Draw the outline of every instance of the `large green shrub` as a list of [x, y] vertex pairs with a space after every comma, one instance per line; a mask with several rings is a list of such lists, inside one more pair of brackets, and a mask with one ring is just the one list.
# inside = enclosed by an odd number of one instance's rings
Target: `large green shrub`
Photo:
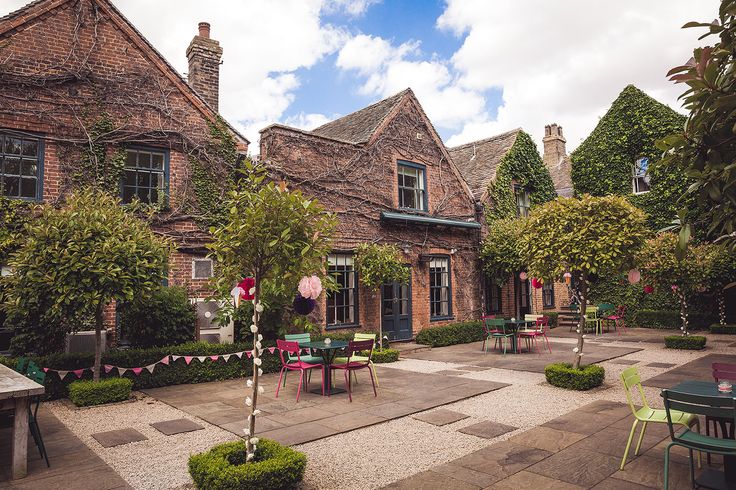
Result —
[[[678, 329], [682, 324], [682, 320], [679, 311], [673, 310], [639, 310], [633, 318], [633, 326], [642, 328], [663, 329]], [[695, 312], [688, 315], [690, 328], [699, 330], [708, 328], [718, 317], [712, 312]]]
[[90, 406], [123, 401], [127, 400], [130, 396], [133, 383], [130, 379], [124, 378], [110, 378], [97, 382], [86, 380], [73, 382], [68, 386], [70, 400], [77, 406]]
[[684, 336], [674, 335], [665, 337], [665, 346], [672, 349], [691, 350], [700, 350], [705, 348], [707, 339], [703, 336]]
[[604, 383], [605, 376], [605, 370], [602, 366], [596, 365], [583, 365], [576, 369], [572, 368], [572, 365], [568, 363], [555, 363], [545, 366], [545, 375], [547, 382], [555, 386], [568, 389], [583, 391], [597, 387]]
[[498, 219], [490, 221], [488, 225], [488, 231], [481, 245], [480, 256], [485, 274], [494, 280], [495, 284], [501, 286], [505, 284], [511, 276], [521, 270], [524, 264], [520, 255], [519, 240], [525, 232], [526, 219], [518, 218], [516, 219]]
[[133, 347], [151, 347], [183, 343], [194, 340], [195, 320], [195, 307], [189, 302], [187, 291], [182, 287], [163, 287], [147, 296], [122, 305], [120, 309], [120, 321], [122, 330]]
[[[399, 359], [400, 351], [395, 349], [385, 348], [383, 349], [374, 349], [372, 356], [372, 361], [375, 363], [390, 363], [395, 362]], [[366, 351], [361, 354], [366, 355], [369, 353]]]
[[710, 326], [710, 332], [714, 334], [725, 334], [732, 335], [736, 334], [736, 325], [730, 324], [723, 325], [719, 323], [720, 324], [714, 324]]
[[555, 328], [559, 325], [558, 320], [559, 322], [559, 312], [555, 311], [544, 311], [544, 310], [539, 313], [549, 318], [549, 327], [551, 328]]
[[483, 334], [482, 323], [479, 321], [470, 321], [434, 327], [424, 328], [416, 335], [416, 343], [436, 347], [475, 342], [483, 340]]
[[205, 490], [226, 490], [241, 489], [286, 490], [296, 488], [303, 478], [307, 461], [304, 454], [267, 439], [261, 439], [258, 444], [254, 460], [246, 463], [246, 445], [244, 441], [227, 442], [216, 446], [204, 453], [192, 455], [189, 460], [189, 472], [197, 489]]

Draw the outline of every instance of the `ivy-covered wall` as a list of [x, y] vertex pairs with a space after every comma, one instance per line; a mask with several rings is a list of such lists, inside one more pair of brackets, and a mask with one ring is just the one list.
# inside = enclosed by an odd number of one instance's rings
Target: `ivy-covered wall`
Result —
[[[677, 210], [685, 206], [684, 202], [678, 201], [689, 185], [684, 174], [657, 167], [656, 163], [662, 153], [655, 146], [657, 140], [682, 129], [685, 117], [630, 84], [620, 94], [589, 136], [571, 154], [573, 183], [576, 195], [587, 193], [597, 196], [613, 194], [629, 196], [631, 202], [648, 213], [648, 224], [654, 231], [667, 226], [676, 216]], [[633, 166], [638, 158], [649, 157], [650, 192], [634, 196], [632, 186]]]
[[488, 220], [516, 218], [517, 214], [516, 200], [513, 187], [515, 183], [529, 191], [532, 206], [552, 200], [556, 197], [554, 185], [549, 172], [542, 160], [534, 142], [527, 133], [520, 131], [513, 145], [500, 162], [496, 172], [496, 178], [489, 186], [489, 195], [491, 202], [486, 214]]

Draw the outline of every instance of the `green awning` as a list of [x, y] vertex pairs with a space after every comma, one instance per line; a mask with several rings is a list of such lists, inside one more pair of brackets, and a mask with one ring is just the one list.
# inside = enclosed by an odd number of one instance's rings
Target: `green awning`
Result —
[[432, 225], [454, 227], [476, 229], [481, 228], [481, 225], [475, 221], [465, 221], [454, 219], [433, 217], [429, 216], [409, 214], [395, 212], [381, 211], [381, 221], [405, 223], [406, 224], [415, 224]]

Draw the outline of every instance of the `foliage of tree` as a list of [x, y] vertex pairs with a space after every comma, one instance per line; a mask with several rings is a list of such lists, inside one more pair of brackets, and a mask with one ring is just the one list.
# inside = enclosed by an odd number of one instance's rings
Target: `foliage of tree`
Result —
[[512, 147], [504, 156], [498, 166], [495, 179], [489, 186], [489, 196], [493, 205], [487, 210], [487, 217], [489, 222], [496, 219], [509, 219], [517, 216], [517, 208], [514, 190], [514, 183], [530, 192], [531, 207], [551, 200], [557, 197], [553, 182], [548, 169], [544, 164], [533, 140], [527, 133], [520, 131]]
[[718, 307], [719, 321], [720, 325], [726, 325], [726, 314], [725, 291], [732, 287], [736, 287], [736, 252], [729, 247], [720, 244], [718, 245], [713, 245], [713, 251], [711, 256], [710, 265], [707, 275], [706, 283], [711, 291], [715, 296]]
[[144, 348], [151, 347], [157, 347], [194, 341], [196, 316], [195, 311], [195, 306], [189, 301], [186, 289], [182, 287], [162, 287], [145, 297], [136, 297], [132, 302], [120, 304], [120, 326], [131, 346]]
[[510, 276], [521, 270], [524, 265], [520, 253], [519, 246], [520, 240], [524, 233], [527, 222], [523, 219], [500, 219], [489, 222], [487, 234], [482, 243], [480, 253], [484, 271], [488, 277], [493, 278], [497, 285], [501, 286], [507, 282]]
[[686, 84], [688, 88], [681, 96], [684, 108], [690, 112], [684, 130], [680, 129], [660, 143], [660, 148], [669, 152], [665, 160], [670, 171], [684, 167], [686, 174], [695, 182], [689, 189], [690, 194], [696, 196], [701, 206], [709, 210], [709, 235], [729, 235], [731, 243], [736, 245], [736, 96], [736, 20], [736, 0], [722, 0], [719, 11], [719, 19], [710, 23], [690, 22], [683, 27], [706, 27], [708, 31], [701, 39], [708, 36], [717, 36], [718, 40], [713, 46], [695, 48], [692, 59], [686, 64], [672, 69], [669, 74], [674, 82]]
[[247, 439], [247, 455], [249, 462], [255, 455], [256, 443], [255, 428], [258, 394], [263, 391], [259, 381], [263, 338], [259, 331], [260, 319], [265, 307], [261, 300], [263, 287], [267, 283], [296, 294], [298, 281], [304, 275], [318, 274], [324, 276], [324, 260], [331, 248], [331, 235], [335, 226], [335, 217], [328, 213], [315, 201], [303, 196], [301, 192], [288, 190], [285, 183], [278, 184], [265, 180], [266, 175], [263, 169], [248, 162], [246, 166], [250, 174], [247, 179], [241, 182], [241, 187], [231, 192], [225, 204], [229, 212], [226, 220], [219, 227], [211, 229], [214, 240], [210, 247], [212, 256], [218, 264], [216, 284], [219, 291], [228, 291], [245, 276], [252, 276], [255, 280], [252, 323], [250, 329], [253, 334], [253, 379], [247, 384], [254, 389], [245, 402], [250, 408], [249, 425], [246, 429]]
[[520, 242], [521, 257], [528, 267], [529, 275], [550, 281], [559, 280], [566, 271], [579, 276], [579, 290], [581, 303], [577, 345], [575, 349], [574, 368], [579, 368], [583, 352], [586, 305], [591, 274], [600, 275], [616, 274], [631, 267], [637, 253], [646, 239], [645, 214], [621, 196], [593, 197], [587, 194], [577, 198], [559, 198], [541, 206], [532, 212], [528, 220], [526, 231], [522, 236]]
[[[673, 172], [655, 165], [661, 153], [656, 146], [657, 140], [683, 128], [684, 117], [665, 105], [660, 103], [632, 85], [628, 85], [620, 94], [589, 136], [571, 153], [573, 184], [577, 195], [588, 193], [595, 196], [614, 195], [628, 196], [631, 201], [647, 213], [649, 228], [659, 230], [671, 221], [679, 208], [678, 199], [686, 190], [689, 184], [683, 172]], [[632, 195], [633, 166], [638, 158], [649, 158], [650, 192], [638, 195]]]
[[49, 320], [50, 324], [59, 325], [67, 331], [75, 329], [84, 318], [94, 318], [96, 338], [94, 381], [99, 380], [101, 345], [101, 332], [104, 327], [104, 308], [113, 301], [126, 302], [146, 295], [158, 288], [164, 278], [171, 247], [169, 242], [155, 235], [145, 222], [120, 205], [119, 200], [101, 191], [85, 190], [71, 195], [62, 207], [43, 206], [31, 222], [25, 226], [23, 244], [11, 257], [9, 263], [15, 273], [2, 279], [4, 290], [3, 309], [11, 316], [31, 315], [41, 321]]

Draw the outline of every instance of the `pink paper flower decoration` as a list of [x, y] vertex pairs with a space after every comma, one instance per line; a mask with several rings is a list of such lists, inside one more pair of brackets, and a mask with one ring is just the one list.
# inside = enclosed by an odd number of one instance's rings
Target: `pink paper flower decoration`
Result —
[[541, 279], [536, 278], [532, 278], [531, 283], [532, 287], [536, 289], [539, 289], [543, 287], [543, 280]]
[[678, 287], [676, 284], [673, 284], [672, 283], [671, 288], [673, 292], [677, 291]]
[[648, 294], [652, 294], [654, 291], [654, 287], [650, 285], [647, 285], [643, 287], [643, 289], [644, 293]]
[[320, 294], [322, 290], [321, 280], [317, 276], [314, 275], [310, 276], [306, 276], [301, 279], [298, 286], [298, 290], [302, 297], [310, 299], [316, 299]]
[[250, 294], [250, 290], [255, 287], [255, 279], [252, 277], [246, 277], [237, 285], [243, 290], [243, 294], [241, 295], [241, 299], [246, 300], [253, 300], [255, 295]]
[[519, 278], [522, 280], [526, 280], [528, 277], [527, 273], [526, 272], [522, 272], [519, 274]]
[[641, 275], [639, 270], [635, 269], [631, 269], [628, 273], [628, 280], [630, 284], [635, 284], [639, 282], [641, 278]]

